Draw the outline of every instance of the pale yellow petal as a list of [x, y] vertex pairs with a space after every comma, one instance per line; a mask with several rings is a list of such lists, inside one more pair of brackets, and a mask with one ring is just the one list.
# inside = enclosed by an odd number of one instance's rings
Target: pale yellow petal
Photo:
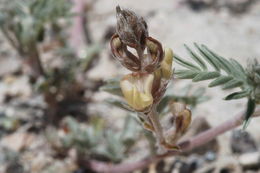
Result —
[[122, 92], [128, 104], [133, 108], [139, 111], [143, 110], [153, 104], [153, 98], [151, 93], [153, 82], [154, 76], [150, 74], [137, 75], [129, 74], [131, 75], [127, 75], [121, 80], [120, 84]]

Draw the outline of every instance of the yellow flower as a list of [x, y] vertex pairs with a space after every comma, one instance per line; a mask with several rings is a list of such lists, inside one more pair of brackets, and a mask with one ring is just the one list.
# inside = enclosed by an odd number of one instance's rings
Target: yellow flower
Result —
[[164, 52], [165, 53], [164, 58], [161, 64], [162, 77], [168, 79], [170, 79], [172, 75], [172, 67], [173, 53], [171, 49], [170, 48], [166, 48]]
[[150, 74], [146, 74], [142, 73], [143, 74], [138, 73], [134, 73], [132, 74], [127, 75], [121, 80], [120, 85], [121, 89], [126, 100], [129, 105], [133, 108], [138, 111], [141, 111], [147, 108], [153, 104], [153, 99], [151, 91], [152, 91], [152, 87], [154, 78], [154, 75]]
[[156, 75], [160, 74], [160, 76], [166, 79], [170, 79], [172, 75], [173, 71], [172, 73], [172, 67], [173, 55], [173, 51], [169, 48], [165, 48], [164, 53], [164, 57], [162, 62], [161, 63], [161, 68], [156, 71]]

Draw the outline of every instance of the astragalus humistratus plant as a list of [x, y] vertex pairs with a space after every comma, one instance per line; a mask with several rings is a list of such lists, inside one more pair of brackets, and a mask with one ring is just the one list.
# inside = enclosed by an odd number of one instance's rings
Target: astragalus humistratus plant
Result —
[[138, 16], [132, 11], [125, 9], [121, 9], [118, 5], [116, 9], [117, 15], [117, 27], [116, 34], [113, 35], [110, 42], [111, 50], [114, 57], [126, 68], [132, 72], [126, 75], [121, 79], [120, 84], [121, 90], [125, 99], [130, 107], [137, 112], [139, 117], [142, 121], [144, 127], [153, 132], [156, 137], [160, 152], [163, 152], [169, 150], [177, 150], [179, 149], [175, 142], [183, 135], [189, 126], [191, 121], [191, 113], [184, 104], [178, 103], [172, 103], [171, 106], [172, 113], [171, 122], [167, 127], [163, 127], [161, 123], [156, 109], [164, 94], [167, 88], [168, 83], [171, 81], [173, 74], [172, 66], [173, 56], [173, 51], [169, 48], [163, 48], [161, 43], [157, 40], [149, 36], [147, 24], [143, 18]]
[[[129, 111], [133, 116], [133, 112], [137, 114], [142, 123], [144, 128], [152, 131], [156, 138], [159, 149], [158, 155], [154, 153], [153, 141], [146, 132], [150, 146], [150, 155], [140, 160], [130, 163], [128, 162], [117, 164], [106, 163], [93, 160], [89, 162], [92, 169], [98, 172], [120, 173], [125, 172], [131, 172], [139, 169], [143, 169], [152, 164], [154, 169], [154, 163], [182, 152], [190, 151], [198, 147], [201, 147], [218, 136], [239, 126], [244, 122], [244, 127], [246, 127], [248, 120], [260, 116], [260, 107], [258, 106], [260, 102], [260, 65], [256, 59], [249, 63], [246, 69], [240, 63], [233, 59], [227, 59], [217, 54], [203, 45], [195, 44], [196, 52], [185, 45], [185, 46], [193, 61], [188, 61], [174, 53], [168, 48], [163, 48], [161, 43], [155, 39], [149, 36], [147, 25], [143, 18], [139, 17], [132, 11], [117, 7], [117, 31], [112, 37], [110, 43], [113, 56], [126, 68], [132, 72], [119, 79], [118, 78], [107, 81], [101, 89], [117, 96], [122, 97], [127, 103], [121, 100], [109, 98], [107, 102], [115, 106]], [[179, 79], [192, 79], [192, 82], [197, 82], [205, 80], [214, 80], [209, 83], [209, 87], [222, 86], [222, 89], [234, 89], [235, 91], [225, 97], [225, 100], [230, 100], [243, 98], [247, 98], [247, 105], [245, 110], [221, 123], [194, 136], [187, 136], [181, 139], [191, 122], [191, 112], [187, 109], [185, 104], [176, 101], [185, 102], [188, 105], [195, 106], [206, 99], [203, 95], [205, 88], [199, 88], [190, 95], [190, 84], [181, 90], [185, 91], [183, 96], [180, 91], [179, 95], [172, 93], [165, 92], [169, 83], [174, 76]], [[182, 67], [182, 69], [172, 70], [172, 59]]]

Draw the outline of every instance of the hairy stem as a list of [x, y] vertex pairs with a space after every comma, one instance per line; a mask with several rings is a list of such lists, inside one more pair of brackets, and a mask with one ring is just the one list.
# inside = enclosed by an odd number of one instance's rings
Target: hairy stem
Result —
[[163, 132], [159, 119], [158, 114], [155, 108], [152, 108], [151, 112], [148, 114], [148, 118], [149, 118], [151, 122], [153, 127], [154, 127], [155, 134], [157, 139], [158, 142], [159, 140], [159, 147], [160, 145], [160, 144], [164, 142]]
[[[187, 151], [205, 144], [213, 139], [219, 135], [220, 135], [240, 125], [241, 125], [244, 120], [245, 115], [244, 112], [243, 112], [232, 118], [224, 122], [217, 126], [203, 132], [187, 140], [183, 141], [178, 144], [180, 147], [182, 152], [183, 151]], [[112, 173], [124, 173], [131, 172], [138, 169], [142, 169], [148, 166], [149, 164], [160, 161], [162, 159], [175, 155], [179, 153], [178, 151], [170, 151], [162, 155], [159, 155], [147, 158], [136, 162], [130, 163], [123, 163], [115, 165], [93, 160], [91, 160], [87, 162], [87, 166], [91, 169], [97, 172]], [[252, 117], [259, 117], [260, 115], [260, 108], [257, 108], [254, 113]]]

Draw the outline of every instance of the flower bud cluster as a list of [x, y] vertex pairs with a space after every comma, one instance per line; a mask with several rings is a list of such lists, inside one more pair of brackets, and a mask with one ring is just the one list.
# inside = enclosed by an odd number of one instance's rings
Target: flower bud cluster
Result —
[[[172, 76], [172, 65], [173, 53], [171, 49], [167, 48], [163, 51], [161, 43], [155, 39], [148, 36], [147, 24], [142, 17], [138, 17], [135, 13], [129, 10], [123, 10], [118, 7], [116, 8], [117, 14], [117, 33], [112, 36], [110, 44], [113, 56], [125, 67], [133, 73], [127, 75], [122, 79], [120, 84], [122, 92], [128, 104], [137, 111], [142, 112], [149, 112], [150, 108], [158, 103], [165, 92], [168, 82]], [[134, 51], [130, 51], [131, 47]]]

